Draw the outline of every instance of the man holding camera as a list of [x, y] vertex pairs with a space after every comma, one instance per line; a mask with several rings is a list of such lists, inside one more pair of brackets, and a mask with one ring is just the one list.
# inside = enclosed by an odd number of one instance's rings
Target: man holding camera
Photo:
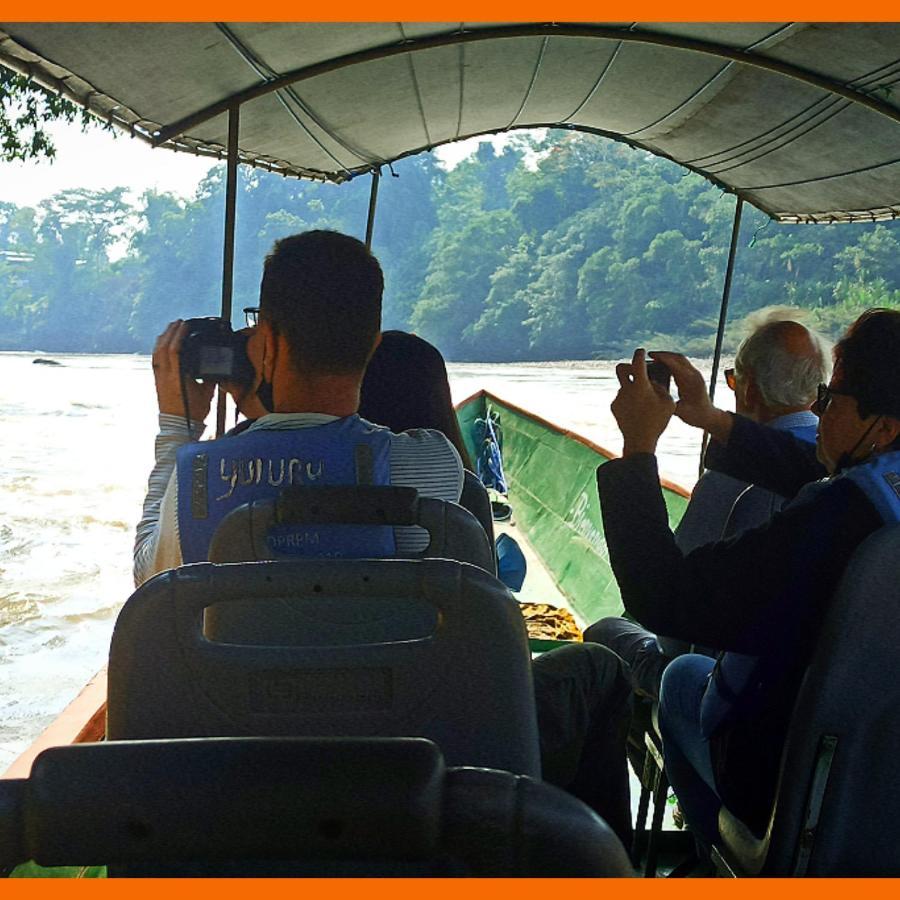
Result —
[[[454, 447], [439, 431], [419, 430], [396, 435], [357, 416], [360, 385], [368, 360], [379, 341], [383, 276], [377, 260], [360, 241], [333, 231], [311, 231], [280, 240], [266, 260], [261, 287], [258, 325], [247, 334], [246, 353], [253, 371], [251, 384], [228, 385], [242, 411], [263, 410], [256, 393], [270, 396], [272, 409], [238, 435], [198, 444], [213, 395], [213, 382], [199, 382], [183, 374], [182, 343], [190, 331], [190, 322], [174, 321], [158, 339], [152, 357], [160, 414], [155, 463], [136, 536], [133, 571], [137, 585], [161, 570], [205, 559], [212, 531], [229, 510], [242, 503], [272, 495], [289, 484], [356, 483], [362, 470], [365, 483], [416, 487], [422, 495], [457, 503], [463, 483], [462, 463]], [[401, 527], [395, 530], [396, 550], [403, 552], [419, 550], [425, 544], [419, 530]]]
[[[644, 349], [637, 349], [631, 362], [616, 366], [620, 389], [611, 407], [623, 436], [623, 458], [600, 466], [597, 475], [604, 526], [612, 566], [628, 612], [651, 630], [727, 649], [720, 665], [703, 656], [685, 654], [668, 665], [661, 686], [659, 718], [667, 774], [694, 833], [706, 847], [718, 840], [718, 811], [723, 804], [758, 836], [764, 834], [773, 806], [781, 757], [794, 702], [831, 599], [860, 543], [882, 526], [900, 523], [900, 383], [895, 362], [900, 354], [900, 311], [874, 308], [863, 313], [835, 346], [833, 379], [817, 389], [818, 432], [815, 445], [712, 406], [702, 375], [682, 356], [672, 353], [652, 354], [671, 369], [679, 394], [679, 402], [647, 379]], [[711, 434], [707, 460], [715, 468], [794, 498], [765, 525], [683, 555], [669, 529], [657, 472], [656, 445], [672, 415]], [[729, 658], [737, 654], [755, 658], [754, 670], [739, 684], [729, 676]]]
[[[738, 347], [733, 368], [725, 370], [726, 381], [735, 394], [736, 413], [775, 430], [788, 432], [812, 445], [815, 441], [818, 418], [810, 409], [818, 384], [827, 381], [831, 370], [827, 346], [820, 336], [795, 320], [785, 319], [778, 309], [767, 315], [751, 317], [760, 322]], [[701, 476], [674, 535], [677, 547], [684, 555], [708, 543], [728, 539], [765, 523], [788, 502], [783, 496], [710, 469]], [[593, 624], [585, 632], [585, 640], [597, 642], [613, 650], [628, 663], [632, 685], [637, 693], [657, 701], [663, 670], [675, 656], [692, 650], [689, 643], [657, 635], [622, 617], [608, 617]]]

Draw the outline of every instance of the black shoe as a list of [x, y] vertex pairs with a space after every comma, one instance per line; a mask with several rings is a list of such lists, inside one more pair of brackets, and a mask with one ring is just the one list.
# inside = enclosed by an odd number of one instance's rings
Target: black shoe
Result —
[[491, 506], [493, 519], [496, 521], [508, 521], [512, 515], [512, 509], [510, 505], [506, 503], [498, 501], [492, 501]]

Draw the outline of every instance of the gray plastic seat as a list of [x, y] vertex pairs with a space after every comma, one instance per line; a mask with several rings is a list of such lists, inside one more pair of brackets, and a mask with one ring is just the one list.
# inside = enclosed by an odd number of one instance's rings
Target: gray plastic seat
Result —
[[552, 786], [506, 772], [483, 769], [447, 769], [436, 745], [418, 739], [269, 739], [247, 738], [109, 743], [52, 748], [36, 758], [29, 779], [0, 781], [0, 870], [34, 858], [41, 865], [109, 865], [109, 875], [151, 876], [326, 875], [626, 876], [632, 873], [623, 847], [608, 826], [580, 801]]
[[[420, 736], [436, 741], [450, 764], [484, 766], [540, 777], [540, 761], [529, 651], [524, 623], [517, 602], [497, 579], [475, 566], [447, 560], [312, 560], [239, 564], [196, 564], [165, 572], [143, 584], [122, 607], [113, 633], [108, 670], [108, 735], [112, 740], [222, 736]], [[220, 616], [231, 604], [259, 609], [257, 631], [247, 634]], [[275, 613], [287, 609], [292, 615], [283, 627]]]
[[459, 505], [466, 509], [479, 521], [488, 537], [493, 553], [494, 565], [494, 572], [496, 573], [497, 558], [493, 522], [493, 517], [490, 499], [486, 489], [476, 474], [468, 470], [464, 470], [464, 482]]
[[831, 603], [796, 701], [784, 751], [775, 805], [765, 836], [758, 838], [724, 807], [719, 816], [721, 843], [714, 852], [722, 866], [736, 875], [900, 876], [900, 847], [894, 838], [900, 802], [900, 679], [896, 676], [900, 640], [900, 525], [880, 529], [863, 543], [853, 557]]
[[[430, 541], [424, 551], [405, 558], [448, 558], [471, 563], [493, 574], [497, 573], [492, 554], [493, 544], [474, 517], [456, 504], [419, 497], [415, 489], [377, 486], [295, 487], [285, 490], [277, 499], [244, 504], [225, 517], [212, 538], [209, 558], [214, 562], [242, 562], [271, 559], [298, 560], [278, 553], [268, 538], [272, 528], [296, 525], [304, 537], [308, 525], [335, 524], [417, 525], [427, 530]], [[213, 640], [260, 644], [287, 644], [311, 640], [319, 621], [332, 622], [337, 610], [321, 611], [321, 600], [292, 596], [216, 605], [205, 614], [204, 633]], [[373, 643], [386, 639], [397, 641], [431, 632], [435, 619], [435, 606], [394, 597], [386, 590], [379, 597], [380, 609], [373, 615], [368, 601], [364, 615], [341, 610], [341, 616], [354, 615], [355, 628], [344, 632], [352, 641]], [[335, 639], [332, 623], [330, 637]]]
[[222, 521], [214, 534], [210, 546], [209, 557], [212, 562], [238, 562], [275, 559], [297, 559], [281, 553], [267, 538], [274, 527], [333, 524], [348, 525], [417, 526], [428, 531], [429, 543], [425, 549], [406, 558], [438, 557], [468, 562], [494, 574], [496, 570], [493, 545], [479, 520], [460, 505], [420, 496], [414, 488], [385, 486], [354, 485], [350, 486], [293, 486], [284, 490], [276, 499], [254, 501], [232, 510]]

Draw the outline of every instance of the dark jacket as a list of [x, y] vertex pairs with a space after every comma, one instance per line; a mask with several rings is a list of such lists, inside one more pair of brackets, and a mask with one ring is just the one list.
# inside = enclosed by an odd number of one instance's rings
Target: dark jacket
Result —
[[[670, 532], [654, 455], [642, 454], [600, 465], [597, 474], [605, 533], [612, 565], [627, 610], [647, 629], [689, 641], [766, 658], [765, 674], [754, 703], [743, 719], [711, 741], [720, 795], [732, 811], [757, 827], [769, 817], [780, 755], [793, 702], [825, 608], [855, 548], [883, 522], [866, 495], [848, 479], [836, 479], [825, 488], [799, 497], [767, 524], [736, 537], [681, 554]], [[793, 498], [805, 484], [823, 477], [825, 471], [815, 459], [815, 448], [785, 432], [772, 430], [737, 415], [728, 446], [712, 445], [706, 459], [711, 468]]]

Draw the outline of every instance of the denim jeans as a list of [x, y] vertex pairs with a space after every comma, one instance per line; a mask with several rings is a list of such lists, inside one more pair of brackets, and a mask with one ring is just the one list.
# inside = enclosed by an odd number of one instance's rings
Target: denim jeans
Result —
[[659, 723], [663, 741], [663, 753], [668, 777], [687, 821], [702, 844], [708, 848], [718, 837], [718, 813], [722, 803], [717, 793], [709, 743], [700, 733], [700, 705], [716, 660], [697, 654], [686, 654], [675, 659], [667, 667], [663, 675], [660, 697]]

